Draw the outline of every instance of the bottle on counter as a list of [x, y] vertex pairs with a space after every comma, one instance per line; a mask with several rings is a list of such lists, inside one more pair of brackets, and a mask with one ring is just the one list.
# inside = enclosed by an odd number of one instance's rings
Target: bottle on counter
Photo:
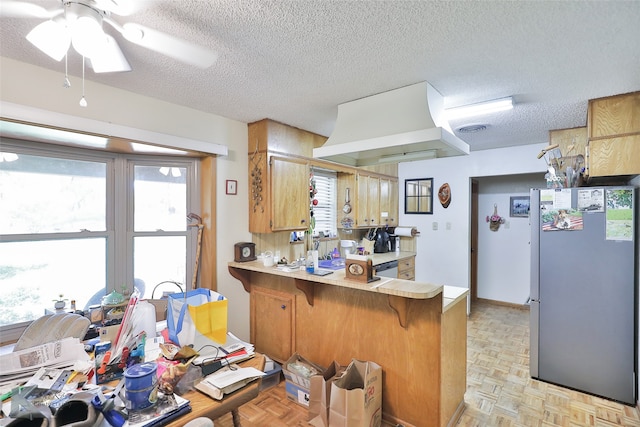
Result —
[[337, 259], [340, 258], [340, 253], [336, 246], [331, 254], [331, 258], [333, 259]]

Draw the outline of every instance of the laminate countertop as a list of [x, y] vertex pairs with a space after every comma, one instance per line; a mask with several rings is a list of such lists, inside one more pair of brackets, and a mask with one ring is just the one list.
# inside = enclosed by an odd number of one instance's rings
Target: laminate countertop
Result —
[[468, 293], [468, 289], [459, 287], [383, 277], [378, 280], [368, 283], [346, 279], [344, 269], [331, 271], [333, 272], [325, 276], [320, 276], [308, 273], [303, 269], [295, 269], [274, 266], [265, 268], [261, 260], [245, 262], [232, 262], [228, 263], [229, 268], [258, 272], [296, 279], [311, 282], [343, 287], [413, 299], [429, 299], [443, 293], [443, 312], [464, 298]]

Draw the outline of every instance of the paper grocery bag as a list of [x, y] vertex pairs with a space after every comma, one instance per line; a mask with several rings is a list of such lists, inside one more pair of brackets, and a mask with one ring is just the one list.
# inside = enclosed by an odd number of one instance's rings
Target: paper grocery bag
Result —
[[329, 427], [380, 427], [382, 418], [382, 368], [374, 362], [353, 359], [342, 376], [332, 382], [330, 396]]
[[193, 345], [197, 350], [206, 345], [210, 345], [213, 341], [218, 344], [226, 344], [228, 300], [220, 294], [208, 289], [200, 288], [183, 293], [177, 293], [168, 295], [167, 327], [170, 341], [181, 346]]
[[334, 361], [324, 372], [322, 375], [315, 375], [310, 378], [310, 391], [308, 415], [308, 423], [316, 427], [328, 427], [329, 423], [329, 405], [331, 389], [331, 385], [335, 379], [341, 376], [347, 368]]

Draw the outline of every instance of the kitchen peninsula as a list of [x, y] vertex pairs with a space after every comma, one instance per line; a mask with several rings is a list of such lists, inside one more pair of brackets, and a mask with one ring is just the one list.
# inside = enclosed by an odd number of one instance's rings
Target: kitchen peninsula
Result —
[[334, 360], [346, 366], [353, 358], [377, 362], [383, 369], [383, 419], [394, 424], [400, 423], [406, 426], [442, 426], [453, 425], [462, 411], [466, 386], [466, 311], [467, 289], [384, 277], [372, 284], [346, 279], [344, 270], [338, 270], [326, 276], [315, 276], [302, 271], [283, 271], [273, 267], [264, 267], [260, 260], [249, 262], [231, 262], [228, 266], [231, 275], [240, 281], [250, 295], [251, 325], [251, 339], [257, 350], [282, 362], [295, 352], [322, 366], [329, 366]]

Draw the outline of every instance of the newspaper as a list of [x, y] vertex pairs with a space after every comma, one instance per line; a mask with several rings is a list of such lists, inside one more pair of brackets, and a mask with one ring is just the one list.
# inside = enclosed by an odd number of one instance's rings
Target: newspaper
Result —
[[69, 367], [79, 362], [91, 362], [89, 355], [84, 351], [84, 345], [80, 342], [78, 338], [66, 338], [61, 340], [33, 347], [19, 351], [0, 355], [0, 385], [7, 383], [14, 382], [19, 379], [26, 379], [32, 376], [42, 367], [59, 368]]

